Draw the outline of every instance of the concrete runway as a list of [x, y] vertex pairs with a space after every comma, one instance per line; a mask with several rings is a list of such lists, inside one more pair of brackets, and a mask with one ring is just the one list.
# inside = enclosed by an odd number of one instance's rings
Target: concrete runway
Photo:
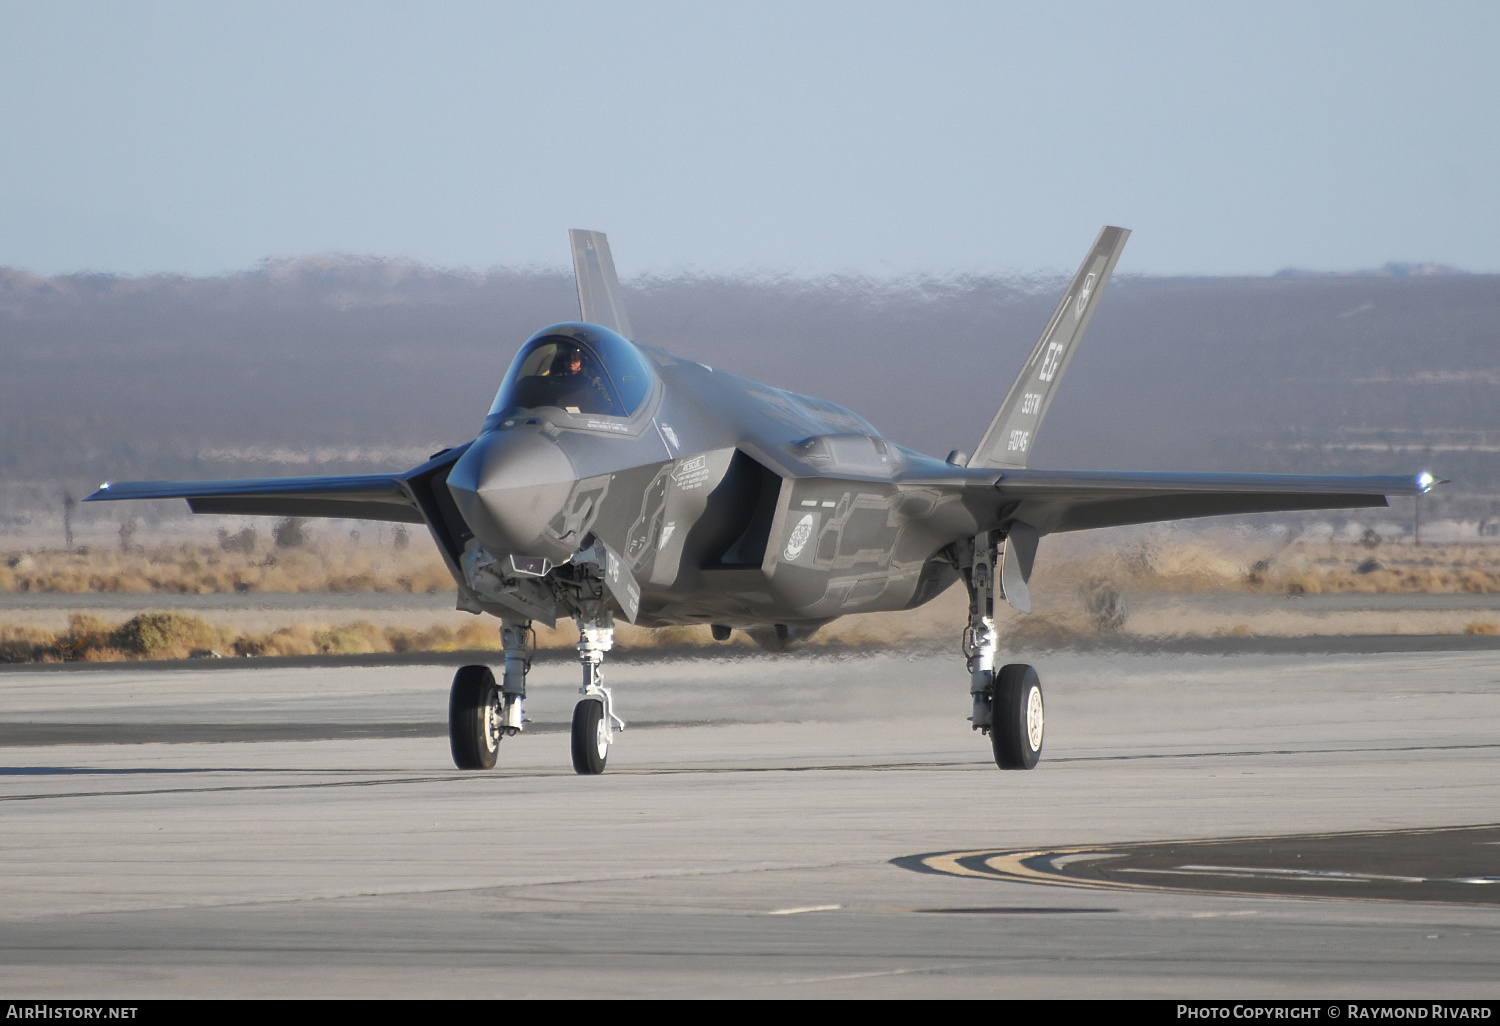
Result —
[[[761, 657], [606, 665], [627, 730], [600, 778], [573, 775], [564, 724], [576, 699], [573, 663], [538, 663], [529, 711], [540, 731], [505, 741], [495, 772], [454, 771], [441, 728], [451, 671], [439, 666], [6, 672], [0, 679], [0, 986], [14, 997], [286, 996], [815, 996], [1500, 997], [1500, 907], [1480, 877], [1499, 874], [1495, 830], [1194, 849], [1148, 842], [1450, 827], [1500, 822], [1500, 665], [1492, 651], [1338, 656], [1057, 655], [1036, 660], [1047, 692], [1047, 746], [1037, 771], [1003, 774], [967, 723], [967, 683], [958, 657]], [[1343, 872], [1449, 880], [1441, 902], [1384, 883], [1375, 898], [1282, 896], [1274, 880], [1290, 865], [1305, 879]], [[1166, 871], [1170, 886], [1104, 886], [1107, 862], [1056, 864], [1059, 852], [1124, 853], [1138, 883]], [[1188, 876], [1206, 865], [1255, 869], [1258, 893], [1198, 893]], [[1054, 880], [991, 872], [1002, 853], [1051, 853]], [[978, 872], [940, 872], [921, 862], [935, 853], [983, 853]]]

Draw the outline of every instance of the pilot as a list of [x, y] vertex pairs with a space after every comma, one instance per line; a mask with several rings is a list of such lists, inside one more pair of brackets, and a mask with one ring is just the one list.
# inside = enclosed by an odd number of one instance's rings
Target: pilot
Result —
[[556, 405], [574, 412], [609, 414], [614, 412], [609, 391], [600, 378], [592, 369], [581, 347], [569, 345], [560, 347], [554, 356], [547, 377], [552, 378]]
[[549, 377], [564, 378], [577, 376], [583, 373], [584, 360], [582, 351], [577, 346], [559, 346], [557, 352], [554, 356], [548, 373]]

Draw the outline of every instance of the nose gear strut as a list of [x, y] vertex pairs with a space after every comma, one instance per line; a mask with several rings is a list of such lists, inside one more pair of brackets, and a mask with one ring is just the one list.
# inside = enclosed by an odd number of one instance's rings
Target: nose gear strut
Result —
[[614, 627], [611, 614], [594, 602], [585, 614], [578, 617], [580, 637], [577, 647], [584, 678], [579, 692], [584, 696], [575, 708], [572, 726], [572, 751], [574, 767], [579, 774], [598, 774], [603, 772], [615, 730], [625, 730], [626, 723], [614, 713], [611, 690], [602, 683], [602, 666], [604, 654], [613, 647]]

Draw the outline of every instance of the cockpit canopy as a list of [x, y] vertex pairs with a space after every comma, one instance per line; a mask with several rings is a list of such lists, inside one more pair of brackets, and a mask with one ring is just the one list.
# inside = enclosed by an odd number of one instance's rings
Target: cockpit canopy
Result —
[[654, 378], [647, 362], [635, 345], [615, 333], [593, 326], [561, 327], [547, 330], [527, 343], [516, 356], [501, 385], [490, 413], [491, 417], [545, 407], [557, 408], [567, 413], [628, 418], [637, 411], [650, 394]]

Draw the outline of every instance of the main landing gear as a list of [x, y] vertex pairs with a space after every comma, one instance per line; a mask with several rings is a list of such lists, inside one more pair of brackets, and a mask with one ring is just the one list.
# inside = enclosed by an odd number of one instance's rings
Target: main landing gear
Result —
[[989, 734], [996, 763], [1002, 769], [1033, 769], [1040, 758], [1043, 740], [1043, 696], [1037, 671], [1027, 664], [1008, 664], [995, 671], [994, 663], [999, 644], [994, 619], [994, 588], [997, 547], [993, 531], [975, 537], [972, 555], [965, 577], [969, 593], [969, 618], [963, 646], [971, 678], [972, 728]]
[[450, 693], [449, 721], [450, 743], [454, 763], [460, 769], [490, 769], [496, 764], [501, 736], [501, 704], [493, 673], [486, 665], [467, 665], [457, 671]]
[[479, 665], [463, 666], [456, 672], [450, 693], [449, 724], [450, 745], [455, 765], [460, 769], [491, 769], [496, 764], [499, 744], [503, 737], [517, 734], [523, 729], [526, 676], [530, 668], [529, 640], [531, 629], [530, 621], [505, 618], [501, 627], [504, 662], [502, 682], [498, 687], [490, 667]]
[[[505, 657], [502, 681], [498, 684], [489, 666], [468, 665], [457, 670], [450, 693], [449, 722], [450, 745], [455, 766], [465, 770], [491, 769], [496, 765], [500, 740], [523, 731], [525, 722], [523, 707], [530, 664], [530, 621], [503, 619], [502, 638]], [[625, 722], [614, 713], [610, 689], [602, 684], [603, 655], [613, 647], [614, 626], [608, 612], [597, 612], [588, 618], [579, 618], [580, 639], [577, 648], [583, 671], [582, 699], [576, 704], [572, 724], [571, 746], [574, 769], [580, 774], [603, 773], [615, 731], [625, 729]]]
[[1024, 664], [1010, 664], [1001, 668], [994, 680], [990, 734], [995, 761], [1001, 769], [1031, 769], [1035, 767], [1041, 754], [1043, 733], [1043, 700], [1040, 682], [1036, 671], [1032, 666]]

